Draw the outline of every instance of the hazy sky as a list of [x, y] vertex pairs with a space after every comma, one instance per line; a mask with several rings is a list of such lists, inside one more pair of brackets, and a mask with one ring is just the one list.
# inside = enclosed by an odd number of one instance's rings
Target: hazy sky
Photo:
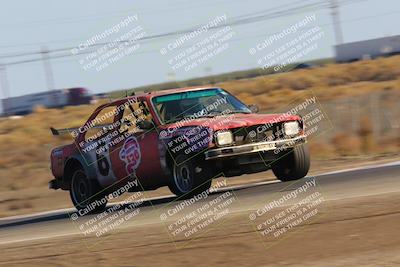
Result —
[[[258, 12], [281, 11], [297, 5], [311, 4], [330, 1], [310, 0], [297, 1], [293, 0], [270, 1], [262, 0], [212, 0], [192, 1], [172, 0], [166, 1], [88, 0], [84, 1], [24, 0], [2, 0], [0, 4], [0, 26], [1, 30], [0, 49], [0, 63], [7, 64], [28, 59], [40, 58], [41, 54], [17, 57], [3, 57], [6, 55], [21, 54], [40, 51], [44, 45], [50, 50], [74, 47], [113, 27], [123, 20], [137, 15], [137, 21], [131, 22], [119, 32], [103, 38], [101, 42], [113, 41], [136, 27], [147, 36], [160, 34], [192, 28], [197, 25], [203, 25], [217, 17], [226, 16], [226, 23], [237, 17]], [[92, 92], [101, 92], [162, 82], [168, 79], [183, 79], [257, 67], [257, 56], [250, 55], [249, 50], [272, 34], [281, 31], [308, 16], [315, 14], [317, 19], [309, 27], [318, 25], [323, 29], [324, 35], [318, 43], [318, 48], [303, 57], [301, 62], [312, 58], [332, 57], [334, 40], [330, 9], [324, 8], [263, 20], [258, 22], [235, 26], [231, 26], [227, 47], [195, 68], [187, 71], [182, 68], [173, 70], [169, 61], [190, 46], [211, 35], [212, 31], [201, 34], [181, 47], [162, 55], [159, 50], [176, 41], [179, 36], [173, 36], [140, 42], [136, 50], [101, 71], [97, 71], [93, 68], [85, 70], [79, 61], [87, 55], [74, 56], [67, 50], [49, 56], [65, 55], [69, 56], [50, 60], [54, 75], [55, 88], [65, 88], [79, 86], [87, 87]], [[368, 0], [364, 1], [350, 0], [337, 0], [344, 3], [340, 9], [341, 23], [345, 42], [355, 41], [399, 34], [400, 0]], [[22, 64], [6, 65], [10, 94], [14, 96], [48, 90], [42, 61]]]

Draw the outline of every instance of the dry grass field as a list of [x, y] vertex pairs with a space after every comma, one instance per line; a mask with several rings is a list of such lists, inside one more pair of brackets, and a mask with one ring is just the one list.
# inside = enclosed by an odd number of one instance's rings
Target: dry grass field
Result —
[[[314, 158], [339, 158], [345, 156], [381, 155], [395, 153], [400, 151], [399, 123], [400, 77], [400, 56], [343, 64], [330, 64], [320, 67], [299, 70], [278, 74], [225, 82], [217, 84], [233, 93], [246, 103], [258, 105], [263, 112], [271, 112], [287, 104], [288, 100], [296, 98], [308, 90], [312, 90], [318, 98], [322, 105], [326, 105], [328, 116], [334, 118], [338, 126], [349, 121], [349, 115], [352, 111], [343, 111], [342, 115], [338, 115], [335, 110], [337, 102], [349, 100], [357, 102], [357, 110], [363, 108], [365, 102], [356, 99], [368, 99], [372, 95], [379, 95], [380, 106], [378, 111], [389, 111], [395, 121], [384, 128], [385, 135], [383, 139], [379, 139], [379, 147], [377, 143], [377, 138], [374, 134], [374, 122], [371, 115], [375, 109], [370, 110], [371, 114], [361, 112], [356, 119], [357, 126], [351, 131], [346, 131], [341, 127], [337, 127], [330, 133], [310, 143], [311, 148]], [[86, 105], [75, 107], [66, 107], [62, 109], [46, 109], [38, 107], [34, 113], [18, 119], [0, 119], [0, 203], [7, 202], [9, 210], [29, 209], [29, 203], [12, 205], [10, 194], [19, 195], [22, 190], [47, 187], [47, 183], [51, 178], [49, 167], [49, 157], [51, 149], [55, 146], [71, 142], [71, 136], [57, 137], [52, 137], [48, 127], [71, 127], [81, 125], [98, 105]], [[380, 116], [376, 120], [381, 121]]]

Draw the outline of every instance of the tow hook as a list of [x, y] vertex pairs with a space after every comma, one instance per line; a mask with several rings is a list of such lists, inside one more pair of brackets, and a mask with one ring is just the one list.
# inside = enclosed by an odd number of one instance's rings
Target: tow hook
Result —
[[56, 190], [60, 188], [60, 187], [56, 179], [51, 180], [48, 184], [49, 188], [49, 189], [53, 189]]

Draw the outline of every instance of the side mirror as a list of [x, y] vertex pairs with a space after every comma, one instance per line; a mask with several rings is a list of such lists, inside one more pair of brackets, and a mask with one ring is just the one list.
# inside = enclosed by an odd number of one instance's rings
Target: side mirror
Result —
[[153, 123], [151, 121], [145, 120], [141, 120], [136, 122], [136, 127], [143, 130], [148, 130], [153, 128]]
[[251, 104], [253, 105], [249, 105], [248, 107], [251, 111], [253, 113], [258, 113], [259, 111], [259, 107], [255, 104]]

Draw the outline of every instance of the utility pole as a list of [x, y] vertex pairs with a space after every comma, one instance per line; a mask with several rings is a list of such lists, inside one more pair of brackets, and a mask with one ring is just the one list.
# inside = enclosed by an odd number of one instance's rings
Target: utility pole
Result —
[[343, 43], [343, 35], [340, 23], [339, 4], [337, 0], [331, 0], [331, 5], [330, 7], [332, 11], [331, 13], [333, 21], [335, 36], [336, 45], [339, 45]]
[[[209, 80], [208, 82], [213, 85], [214, 83], [214, 81], [212, 79], [212, 67], [208, 66], [204, 68], [204, 70], [206, 74], [207, 77], [208, 75]], [[203, 84], [205, 84], [206, 83], [204, 78]]]
[[59, 103], [58, 102], [58, 98], [55, 91], [55, 86], [53, 73], [50, 61], [49, 52], [46, 46], [42, 46], [42, 50], [41, 51], [44, 67], [47, 85], [48, 91], [53, 93], [51, 93], [51, 94], [53, 102], [53, 105], [57, 107]]
[[9, 85], [7, 77], [6, 67], [4, 65], [0, 65], [0, 88], [2, 92], [3, 99], [2, 103], [2, 107], [4, 115], [7, 115], [9, 109], [13, 108], [12, 107], [11, 99], [9, 95]]

